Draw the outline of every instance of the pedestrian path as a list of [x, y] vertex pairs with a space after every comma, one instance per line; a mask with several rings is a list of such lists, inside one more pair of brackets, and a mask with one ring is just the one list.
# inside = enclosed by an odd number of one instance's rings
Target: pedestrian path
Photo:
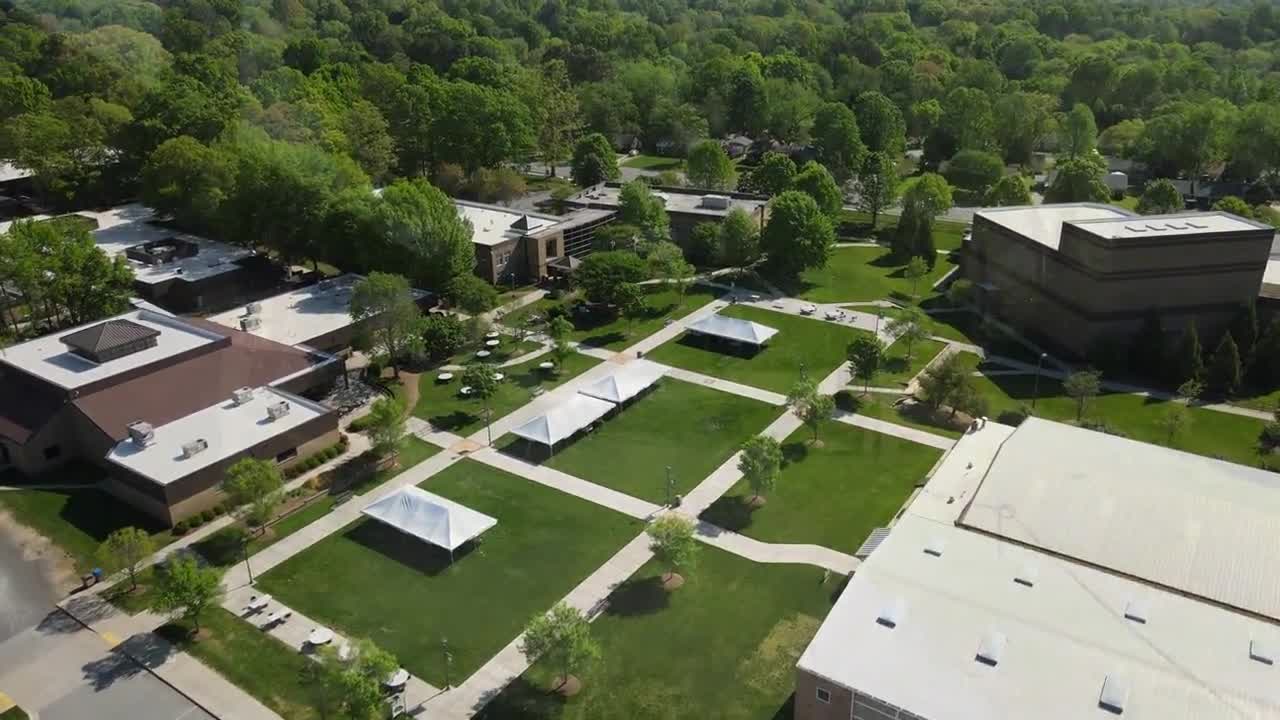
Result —
[[612, 489], [559, 471], [543, 465], [534, 464], [491, 448], [486, 448], [471, 455], [472, 459], [543, 485], [608, 508], [641, 520], [647, 520], [660, 510], [660, 506]]
[[[696, 518], [727, 492], [741, 479], [742, 475], [737, 466], [742, 452], [736, 452], [695, 487], [683, 500], [680, 506], [681, 512]], [[797, 416], [788, 411], [771, 423], [761, 434], [769, 436], [781, 441], [801, 426], [802, 422]]]
[[451, 448], [464, 440], [461, 436], [445, 431], [437, 429], [427, 421], [415, 416], [406, 417], [406, 431], [422, 440], [442, 448]]
[[755, 562], [777, 564], [800, 564], [817, 566], [841, 574], [852, 573], [860, 563], [857, 558], [822, 546], [803, 544], [782, 544], [762, 542], [703, 521], [697, 521], [696, 536], [701, 541]]
[[948, 450], [956, 443], [952, 439], [917, 429], [888, 422], [870, 417], [837, 410], [833, 416], [835, 420], [858, 427], [944, 450]]
[[709, 387], [776, 406], [786, 405], [786, 396], [775, 392], [769, 391], [680, 368], [668, 367], [666, 375], [680, 380]]

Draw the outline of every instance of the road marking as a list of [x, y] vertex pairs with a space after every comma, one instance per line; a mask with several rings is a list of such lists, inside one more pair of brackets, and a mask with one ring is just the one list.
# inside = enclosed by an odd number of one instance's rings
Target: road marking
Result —
[[101, 632], [101, 637], [106, 644], [110, 647], [113, 648], [121, 644], [122, 640], [115, 634], [109, 631]]
[[2, 692], [0, 692], [0, 713], [3, 713], [16, 706], [16, 704], [9, 696]]

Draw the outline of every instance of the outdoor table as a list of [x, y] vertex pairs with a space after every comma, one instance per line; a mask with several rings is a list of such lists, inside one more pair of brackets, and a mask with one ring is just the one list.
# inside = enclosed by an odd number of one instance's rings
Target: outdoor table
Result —
[[487, 350], [481, 350], [476, 353], [476, 357], [482, 358], [486, 358], [490, 356], [491, 352]]
[[407, 684], [409, 677], [408, 671], [400, 667], [390, 675], [385, 682], [385, 685], [390, 688], [400, 688]]
[[505, 375], [499, 372], [495, 372], [492, 377], [494, 381], [501, 381], [505, 379]]
[[268, 605], [272, 598], [270, 595], [264, 595], [260, 596], [256, 596], [250, 600], [247, 606], [249, 610], [259, 611], [265, 609]]
[[317, 627], [311, 631], [306, 641], [312, 645], [324, 645], [332, 641], [334, 634], [332, 630], [322, 627]]
[[472, 390], [471, 386], [463, 386], [459, 391], [459, 395], [467, 395], [471, 394]]
[[486, 339], [491, 339], [498, 338], [500, 334], [498, 331], [491, 331], [485, 334]]
[[485, 342], [486, 347], [497, 347], [501, 342], [497, 339], [490, 339]]
[[446, 382], [451, 381], [454, 377], [453, 373], [447, 372], [443, 372], [437, 375], [437, 380], [441, 382]]
[[549, 361], [545, 361], [540, 363], [538, 367], [543, 370], [550, 370], [554, 368], [554, 363]]

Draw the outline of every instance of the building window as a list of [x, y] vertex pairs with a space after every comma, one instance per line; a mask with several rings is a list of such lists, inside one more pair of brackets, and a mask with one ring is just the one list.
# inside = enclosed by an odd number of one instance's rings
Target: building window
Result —
[[831, 698], [830, 693], [827, 689], [821, 688], [816, 688], [816, 698], [819, 702], [824, 703], [830, 703]]
[[289, 461], [297, 457], [298, 456], [297, 448], [292, 448], [277, 455], [275, 461], [278, 465]]

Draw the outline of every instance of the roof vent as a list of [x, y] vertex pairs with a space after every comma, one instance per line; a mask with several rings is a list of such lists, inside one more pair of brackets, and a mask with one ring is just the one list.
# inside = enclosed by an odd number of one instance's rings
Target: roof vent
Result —
[[252, 401], [254, 396], [254, 392], [252, 388], [248, 387], [242, 387], [233, 391], [232, 396], [233, 401], [236, 406], [242, 406]]
[[1170, 222], [1166, 223], [1166, 227], [1171, 230], [1175, 230], [1175, 231], [1188, 229], [1188, 226], [1184, 225], [1179, 225], [1175, 223]]
[[1124, 613], [1124, 617], [1129, 620], [1141, 624], [1146, 624], [1148, 620], [1148, 613], [1145, 604], [1138, 600], [1130, 600], [1126, 606]]
[[245, 307], [245, 316], [255, 315], [261, 313], [262, 308], [261, 303], [256, 301], [248, 303]]
[[1125, 228], [1126, 230], [1137, 233], [1142, 233], [1148, 231], [1144, 228], [1139, 226], [1126, 225]]
[[1033, 565], [1027, 564], [1022, 567], [1021, 570], [1014, 575], [1014, 582], [1025, 587], [1034, 587], [1037, 576], [1037, 568]]
[[994, 668], [999, 664], [1007, 639], [1004, 634], [996, 631], [990, 631], [983, 636], [975, 656], [975, 661]]
[[204, 438], [199, 438], [195, 440], [182, 445], [182, 459], [189, 459], [202, 452], [208, 449], [208, 443]]
[[1107, 675], [1104, 680], [1098, 703], [1100, 708], [1115, 715], [1123, 715], [1129, 692], [1129, 687], [1123, 679], [1113, 675]]
[[1192, 228], [1199, 229], [1206, 229], [1210, 226], [1198, 224], [1187, 220], [1187, 225]]
[[941, 538], [936, 538], [932, 540], [924, 547], [923, 552], [927, 555], [941, 558], [945, 547], [945, 543]]
[[1255, 639], [1250, 641], [1249, 656], [1251, 660], [1270, 666], [1274, 664], [1275, 660], [1275, 656], [1274, 649], [1266, 642]]
[[127, 428], [130, 440], [136, 445], [141, 447], [145, 447], [153, 443], [155, 439], [155, 431], [153, 426], [149, 423], [142, 421], [139, 421], [128, 424]]
[[877, 616], [876, 623], [889, 629], [894, 629], [905, 617], [905, 602], [899, 597], [883, 609]]
[[247, 332], [251, 332], [260, 329], [262, 324], [261, 317], [256, 315], [248, 315], [240, 318], [240, 330]]
[[290, 410], [290, 404], [286, 401], [279, 401], [268, 406], [267, 410], [268, 420], [273, 421], [280, 419], [288, 415]]

